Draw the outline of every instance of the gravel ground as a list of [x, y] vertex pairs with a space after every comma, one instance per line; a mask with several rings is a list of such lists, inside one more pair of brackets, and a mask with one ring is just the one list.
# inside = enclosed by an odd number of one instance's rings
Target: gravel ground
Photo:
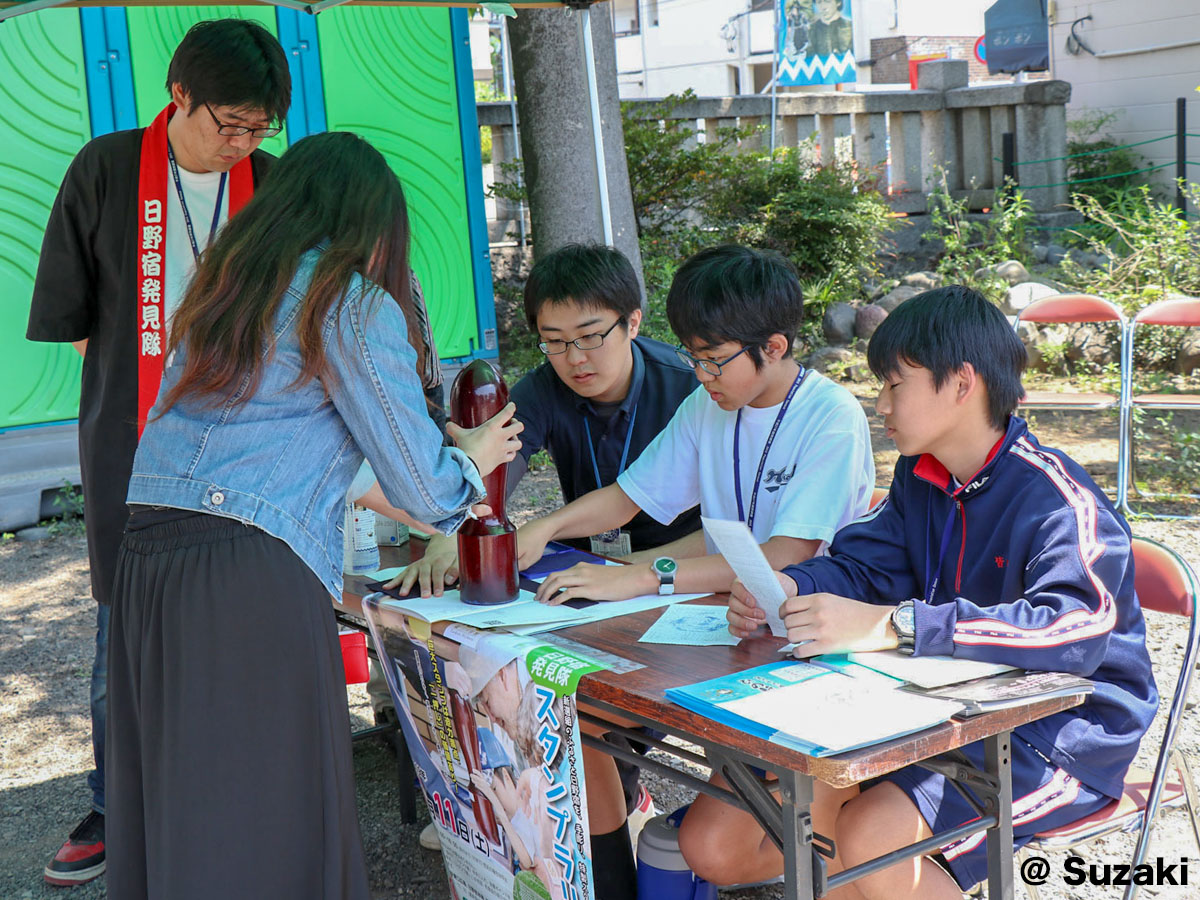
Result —
[[[82, 538], [60, 537], [32, 543], [13, 541], [0, 544], [0, 900], [70, 896], [74, 900], [94, 900], [105, 896], [103, 879], [72, 889], [55, 889], [42, 883], [42, 868], [87, 808], [86, 775], [91, 766], [90, 722], [87, 707], [95, 612], [88, 585], [86, 547]], [[397, 810], [397, 780], [393, 757], [380, 741], [366, 741], [353, 747], [360, 813], [374, 898], [434, 898], [448, 896], [440, 855], [420, 849], [417, 840], [421, 825], [402, 826]], [[1191, 887], [1144, 888], [1144, 897], [1200, 898], [1200, 858], [1183, 810], [1168, 810], [1160, 817], [1150, 855], [1170, 862], [1189, 859]], [[560, 504], [554, 471], [546, 469], [528, 475], [509, 508], [517, 523]], [[1169, 695], [1186, 632], [1179, 624], [1150, 616], [1150, 649], [1160, 671], [1173, 674], [1160, 688]], [[1134, 532], [1169, 543], [1200, 570], [1200, 533], [1193, 524], [1135, 521]], [[1061, 856], [1051, 859], [1053, 875], [1041, 891], [1046, 900], [1093, 900], [1121, 896], [1120, 888], [1064, 885]], [[1131, 836], [1115, 836], [1082, 852], [1091, 863], [1117, 863], [1129, 859], [1133, 845]], [[671, 810], [691, 799], [687, 792], [672, 783], [648, 774], [644, 779], [660, 810]], [[1178, 745], [1196, 767], [1200, 764], [1200, 724], [1193, 709], [1184, 720]], [[348, 689], [351, 717], [356, 727], [372, 724], [365, 692], [357, 686]], [[759, 900], [783, 896], [777, 885], [734, 892], [722, 892], [722, 896]], [[876, 465], [881, 473], [889, 472], [895, 454], [879, 439]], [[1038, 417], [1042, 436], [1058, 440], [1045, 417]], [[1138, 764], [1152, 765], [1152, 757], [1146, 752]], [[1089, 436], [1079, 455], [1093, 448]]]

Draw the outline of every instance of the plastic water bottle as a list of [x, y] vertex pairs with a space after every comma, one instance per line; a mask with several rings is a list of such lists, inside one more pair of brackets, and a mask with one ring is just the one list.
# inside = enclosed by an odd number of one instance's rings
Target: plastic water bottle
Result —
[[683, 807], [670, 815], [655, 816], [646, 823], [639, 836], [637, 848], [637, 874], [638, 900], [718, 900], [717, 887], [693, 874], [684, 859], [678, 845], [678, 825], [687, 809]]
[[344, 573], [358, 575], [377, 571], [380, 566], [380, 555], [375, 533], [375, 513], [355, 503], [347, 501], [345, 508], [344, 535]]

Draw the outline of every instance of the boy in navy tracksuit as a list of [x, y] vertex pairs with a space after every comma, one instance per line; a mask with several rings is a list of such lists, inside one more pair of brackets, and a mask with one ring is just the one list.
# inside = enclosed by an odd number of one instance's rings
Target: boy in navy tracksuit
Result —
[[[1129, 526], [1084, 470], [1061, 452], [1041, 446], [1014, 411], [1021, 396], [1025, 349], [996, 307], [968, 288], [952, 286], [923, 293], [897, 308], [873, 336], [867, 356], [871, 369], [883, 382], [876, 407], [901, 454], [887, 501], [839, 532], [828, 555], [788, 567], [779, 576], [789, 599], [781, 606], [790, 641], [807, 641], [796, 655], [895, 648], [905, 652], [995, 661], [1033, 670], [1065, 671], [1094, 680], [1095, 691], [1081, 706], [1014, 729], [1012, 747], [1014, 841], [1019, 847], [1036, 833], [1076, 820], [1121, 796], [1123, 777], [1156, 710], [1158, 699], [1145, 642], [1145, 624], [1134, 590]], [[813, 828], [836, 839], [838, 871], [978, 817], [944, 777], [913, 766], [843, 793], [817, 783]], [[852, 884], [844, 896], [954, 898], [987, 875], [983, 833], [941, 847], [941, 859], [911, 859]], [[778, 852], [759, 843], [733, 847], [709, 833], [680, 835], [685, 854], [703, 876], [707, 867], [718, 881], [765, 876]], [[731, 632], [746, 636], [763, 622], [762, 609], [736, 584], [729, 612]], [[737, 835], [736, 812], [729, 810], [722, 830]], [[963, 750], [982, 769], [982, 745]], [[739, 853], [760, 867], [749, 872]]]

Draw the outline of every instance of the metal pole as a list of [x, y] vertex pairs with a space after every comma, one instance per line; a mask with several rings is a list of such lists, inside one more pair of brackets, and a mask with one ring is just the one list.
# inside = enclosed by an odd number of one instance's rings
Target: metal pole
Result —
[[611, 246], [614, 242], [602, 132], [593, 41], [591, 27], [590, 7], [584, 7], [580, 12], [581, 37], [585, 64], [585, 71], [591, 114], [594, 150], [602, 227], [605, 244]]
[[[501, 59], [504, 90], [509, 106], [514, 159], [521, 160], [521, 154], [516, 102], [512, 76], [512, 65], [506, 17], [501, 16]], [[523, 201], [517, 200], [517, 209], [520, 245], [523, 249], [526, 244], [525, 207]], [[523, 181], [523, 175], [518, 170], [517, 177], [519, 186]], [[493, 155], [493, 165], [495, 160]]]
[[646, 32], [648, 25], [645, 14], [647, 7], [646, 0], [638, 0], [638, 10], [639, 32], [642, 61], [642, 76], [644, 96], [648, 99], [653, 96], [650, 91], [648, 63], [646, 41]]
[[986, 849], [988, 861], [988, 900], [1011, 900], [1014, 896], [1011, 760], [1011, 739], [1008, 731], [984, 739], [985, 767], [987, 773], [999, 779], [999, 795], [986, 797], [985, 808], [988, 813], [997, 817], [998, 823], [986, 831]]
[[1002, 176], [1004, 180], [1003, 188], [1006, 193], [1011, 193], [1017, 183], [1016, 167], [1015, 133], [1006, 131], [1002, 136]]
[[1176, 207], [1186, 216], [1185, 198], [1182, 186], [1186, 177], [1186, 98], [1180, 97], [1176, 101]]
[[780, 46], [781, 42], [780, 27], [780, 0], [775, 0], [774, 7], [774, 34], [773, 69], [771, 83], [770, 146], [771, 158], [773, 162], [776, 147], [777, 95], [777, 87], [780, 64]]

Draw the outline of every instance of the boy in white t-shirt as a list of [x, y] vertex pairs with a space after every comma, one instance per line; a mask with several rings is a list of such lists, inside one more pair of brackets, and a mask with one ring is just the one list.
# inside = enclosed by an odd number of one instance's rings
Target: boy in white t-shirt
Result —
[[[736, 246], [720, 246], [693, 255], [677, 272], [666, 300], [668, 319], [684, 347], [678, 353], [693, 367], [700, 385], [681, 405], [664, 430], [612, 485], [592, 492], [518, 530], [521, 569], [536, 561], [550, 540], [587, 536], [622, 527], [641, 509], [664, 524], [699, 503], [703, 516], [746, 521], [774, 567], [799, 562], [823, 551], [839, 528], [867, 510], [875, 479], [868, 424], [859, 402], [845, 389], [795, 362], [791, 345], [802, 316], [802, 295], [794, 268], [780, 255]], [[537, 596], [555, 604], [575, 598], [614, 600], [655, 593], [729, 591], [734, 575], [728, 565], [700, 533], [673, 543], [653, 562], [617, 567], [582, 564], [549, 576]]]
[[[642, 510], [664, 524], [699, 503], [702, 515], [746, 521], [774, 567], [804, 560], [824, 550], [838, 529], [867, 511], [875, 480], [868, 424], [859, 402], [848, 392], [817, 373], [805, 370], [792, 358], [792, 343], [802, 316], [802, 294], [794, 268], [780, 255], [732, 245], [703, 250], [686, 261], [674, 277], [666, 305], [671, 328], [684, 344], [678, 355], [693, 367], [700, 386], [682, 403], [663, 431], [613, 484], [585, 495], [518, 530], [519, 565], [523, 570], [538, 559], [549, 540], [593, 535], [621, 527]], [[537, 596], [556, 604], [576, 597], [612, 601], [657, 592], [724, 592], [732, 588], [733, 572], [699, 532], [660, 548], [656, 559], [618, 567], [581, 564], [546, 578]], [[633, 872], [628, 840], [620, 846], [626, 808], [613, 757], [585, 745], [583, 753], [595, 868]], [[632, 879], [613, 878], [599, 900], [633, 900]]]

